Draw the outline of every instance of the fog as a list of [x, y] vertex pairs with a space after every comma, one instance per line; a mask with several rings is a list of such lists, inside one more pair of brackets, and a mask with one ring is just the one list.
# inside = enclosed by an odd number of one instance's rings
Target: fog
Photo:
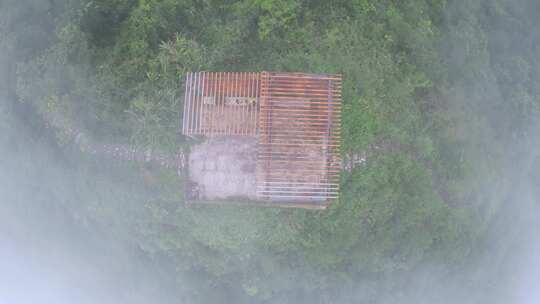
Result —
[[[136, 177], [142, 169], [123, 162], [111, 163], [116, 161], [104, 157], [84, 155], [75, 141], [60, 145], [46, 118], [41, 117], [32, 106], [18, 101], [12, 89], [14, 71], [6, 68], [16, 55], [16, 51], [0, 55], [0, 108], [0, 304], [45, 303], [186, 303], [211, 301], [249, 302], [249, 297], [226, 293], [228, 298], [216, 298], [196, 291], [201, 281], [195, 274], [179, 277], [174, 266], [167, 257], [153, 256], [141, 248], [141, 243], [130, 242], [132, 235], [111, 233], [107, 228], [113, 225], [120, 226], [113, 231], [126, 231], [124, 219], [106, 223], [86, 218], [79, 202], [98, 202], [100, 193], [89, 193], [82, 190], [81, 185], [93, 181], [109, 183], [117, 195], [136, 195], [143, 205], [155, 196], [155, 189], [131, 189], [140, 186]], [[435, 262], [426, 262], [412, 271], [395, 274], [402, 277], [396, 294], [396, 286], [385, 286], [372, 289], [369, 280], [362, 278], [346, 283], [339, 294], [330, 299], [320, 299], [321, 303], [359, 303], [367, 294], [378, 303], [506, 303], [525, 304], [540, 303], [540, 127], [533, 121], [527, 128], [527, 135], [506, 150], [504, 158], [515, 160], [502, 172], [510, 190], [488, 226], [476, 250], [468, 256], [459, 272], [448, 271]], [[124, 212], [127, 218], [130, 212], [140, 212], [134, 198], [133, 210]], [[500, 88], [494, 87], [493, 95], [498, 97]], [[135, 180], [131, 186], [126, 186], [126, 181]]]
[[[136, 247], [121, 243], [95, 223], [77, 221], [76, 211], [70, 208], [70, 204], [75, 203], [76, 186], [71, 178], [75, 167], [69, 165], [68, 157], [52, 144], [49, 132], [32, 129], [26, 120], [15, 114], [14, 105], [4, 100], [1, 105], [4, 124], [2, 129], [0, 172], [0, 303], [126, 303], [171, 302], [173, 289], [163, 292], [172, 284], [165, 281], [168, 276], [159, 273], [160, 269], [141, 257]], [[63, 190], [58, 194], [58, 187]]]

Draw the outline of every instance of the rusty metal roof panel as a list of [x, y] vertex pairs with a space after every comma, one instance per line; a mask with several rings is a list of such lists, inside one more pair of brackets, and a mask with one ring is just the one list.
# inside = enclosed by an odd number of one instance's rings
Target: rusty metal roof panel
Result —
[[187, 74], [184, 104], [183, 135], [202, 135], [206, 136], [229, 135], [255, 135], [257, 126], [259, 87], [260, 73], [228, 72], [198, 72]]
[[275, 73], [263, 72], [261, 79], [260, 110], [258, 140], [259, 144], [257, 168], [257, 193], [261, 199], [279, 201], [326, 201], [337, 198], [339, 190], [340, 154], [339, 150], [340, 142], [341, 79], [340, 75], [291, 73]]

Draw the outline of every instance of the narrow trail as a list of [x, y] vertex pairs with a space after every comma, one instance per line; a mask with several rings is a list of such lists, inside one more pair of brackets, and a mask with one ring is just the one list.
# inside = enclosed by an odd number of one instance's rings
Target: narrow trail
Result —
[[[166, 153], [158, 150], [146, 149], [126, 144], [97, 143], [89, 139], [84, 132], [71, 128], [60, 132], [71, 138], [74, 144], [79, 148], [81, 152], [104, 157], [118, 161], [145, 163], [149, 163], [169, 169], [174, 169], [180, 176], [186, 167], [186, 153], [181, 150], [177, 154]], [[413, 160], [419, 162], [431, 171], [433, 185], [434, 189], [448, 206], [458, 207], [458, 202], [453, 201], [450, 194], [447, 189], [447, 181], [434, 169], [431, 161], [423, 159], [418, 155], [412, 146], [399, 143], [389, 142], [380, 142], [375, 144], [370, 144], [366, 150], [359, 153], [347, 153], [344, 157], [342, 164], [342, 170], [346, 171], [350, 171], [355, 168], [366, 165], [369, 160], [387, 153], [405, 153]]]
[[63, 134], [68, 136], [81, 152], [104, 157], [118, 161], [145, 163], [149, 163], [169, 169], [174, 169], [179, 176], [184, 170], [186, 162], [185, 152], [181, 149], [175, 154], [168, 153], [154, 149], [148, 148], [141, 148], [133, 145], [125, 144], [120, 144], [100, 143], [92, 140], [83, 131], [71, 128], [66, 130], [61, 130]]

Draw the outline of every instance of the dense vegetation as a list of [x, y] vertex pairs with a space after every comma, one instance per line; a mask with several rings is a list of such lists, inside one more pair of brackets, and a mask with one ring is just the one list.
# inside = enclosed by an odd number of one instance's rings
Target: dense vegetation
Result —
[[[24, 110], [33, 130], [45, 131], [69, 165], [61, 175], [69, 175], [69, 185], [56, 178], [47, 182], [48, 203], [64, 209], [80, 223], [106, 228], [121, 241], [130, 243], [156, 262], [171, 265], [178, 278], [191, 277], [193, 287], [181, 287], [193, 299], [202, 301], [225, 294], [241, 301], [294, 302], [298, 299], [312, 299], [326, 304], [341, 299], [348, 290], [346, 301], [383, 299], [400, 303], [400, 291], [409, 275], [428, 265], [441, 265], [442, 278], [463, 266], [477, 251], [512, 184], [507, 171], [519, 161], [510, 157], [512, 149], [530, 137], [530, 128], [540, 115], [539, 3], [522, 0], [429, 1], [313, 0], [0, 0], [0, 34], [1, 98], [7, 100], [0, 128], [16, 128], [8, 117]], [[343, 173], [341, 199], [325, 211], [199, 207], [184, 207], [176, 172], [131, 164], [103, 165], [107, 160], [86, 155], [74, 141], [71, 130], [84, 130], [88, 141], [124, 143], [170, 151], [187, 148], [190, 142], [179, 134], [184, 72], [201, 70], [222, 71], [250, 71], [273, 70], [344, 73], [343, 156], [347, 162], [355, 155], [368, 155], [367, 162]]]

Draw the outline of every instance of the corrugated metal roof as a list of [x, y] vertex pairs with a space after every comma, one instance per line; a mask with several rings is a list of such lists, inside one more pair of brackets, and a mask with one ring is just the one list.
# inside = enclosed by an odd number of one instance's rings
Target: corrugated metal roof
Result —
[[258, 141], [259, 145], [257, 169], [258, 187], [257, 191], [260, 197], [267, 200], [293, 200], [324, 201], [336, 198], [338, 194], [340, 166], [339, 145], [341, 98], [341, 77], [337, 75], [319, 75], [295, 73], [270, 73], [266, 72], [262, 74]]
[[207, 136], [228, 135], [256, 135], [258, 108], [260, 73], [226, 72], [197, 72], [187, 74], [184, 105], [183, 134], [188, 135], [203, 135]]

